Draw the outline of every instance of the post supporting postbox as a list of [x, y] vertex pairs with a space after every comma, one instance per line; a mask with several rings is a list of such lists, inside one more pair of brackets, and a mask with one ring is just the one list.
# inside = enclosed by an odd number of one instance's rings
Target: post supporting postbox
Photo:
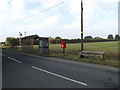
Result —
[[65, 55], [65, 48], [63, 48], [63, 55]]

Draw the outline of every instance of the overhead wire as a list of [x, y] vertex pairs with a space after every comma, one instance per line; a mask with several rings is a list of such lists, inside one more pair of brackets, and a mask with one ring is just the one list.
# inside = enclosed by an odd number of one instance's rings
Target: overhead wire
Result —
[[5, 27], [8, 26], [21, 22], [29, 18], [31, 18], [40, 14], [51, 9], [63, 4], [64, 3], [67, 1], [69, 1], [70, 0], [66, 0], [66, 1], [64, 1], [60, 3], [46, 9], [37, 13], [27, 17], [21, 19], [12, 23], [6, 25]]
[[[38, 1], [41, 3], [47, 4], [52, 3], [58, 2], [62, 0], [57, 0], [59, 1], [40, 1], [42, 2]], [[13, 8], [9, 6], [7, 7], [1, 7], [0, 5], [0, 8]], [[31, 7], [33, 5], [25, 5], [25, 7]], [[16, 7], [24, 7], [22, 6], [13, 6]]]

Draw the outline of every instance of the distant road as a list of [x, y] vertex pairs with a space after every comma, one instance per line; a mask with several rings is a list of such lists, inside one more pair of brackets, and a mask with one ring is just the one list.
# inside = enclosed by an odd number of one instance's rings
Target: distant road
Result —
[[51, 58], [38, 57], [27, 55], [20, 53], [13, 52], [11, 51], [3, 50], [2, 59], [2, 64], [3, 82], [3, 88], [117, 88], [118, 86], [118, 69], [116, 68], [98, 65], [83, 63], [70, 61], [57, 59]]

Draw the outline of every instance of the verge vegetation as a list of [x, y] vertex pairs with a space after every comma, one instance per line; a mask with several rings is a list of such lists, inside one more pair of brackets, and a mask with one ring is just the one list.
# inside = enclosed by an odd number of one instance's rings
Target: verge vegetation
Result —
[[[64, 56], [62, 53], [62, 49], [60, 45], [61, 44], [50, 44], [49, 55], [45, 55], [43, 56], [50, 57], [61, 58], [63, 59], [76, 61], [83, 62], [92, 63], [96, 64], [107, 65], [116, 67], [120, 67], [119, 64], [119, 60], [118, 62], [119, 53], [118, 55], [119, 51], [118, 48], [120, 41], [114, 41], [112, 42], [100, 42], [88, 43], [84, 43], [84, 50], [97, 51], [101, 51], [105, 52], [105, 55], [103, 59], [101, 60], [97, 58], [93, 57], [84, 58], [80, 58], [79, 54], [80, 50], [80, 43], [67, 44], [66, 52]], [[38, 47], [38, 45], [34, 45], [34, 49], [29, 51], [24, 51], [25, 54], [26, 53], [36, 55], [40, 55]], [[15, 47], [12, 47], [12, 48], [9, 46], [3, 46], [3, 49], [7, 49], [12, 50], [17, 52], [24, 52], [19, 50], [19, 46]]]

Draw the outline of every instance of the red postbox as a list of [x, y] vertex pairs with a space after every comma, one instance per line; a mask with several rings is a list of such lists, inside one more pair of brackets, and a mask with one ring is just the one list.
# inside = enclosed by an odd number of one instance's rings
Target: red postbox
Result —
[[63, 41], [61, 43], [61, 48], [66, 48], [66, 43], [67, 42]]

